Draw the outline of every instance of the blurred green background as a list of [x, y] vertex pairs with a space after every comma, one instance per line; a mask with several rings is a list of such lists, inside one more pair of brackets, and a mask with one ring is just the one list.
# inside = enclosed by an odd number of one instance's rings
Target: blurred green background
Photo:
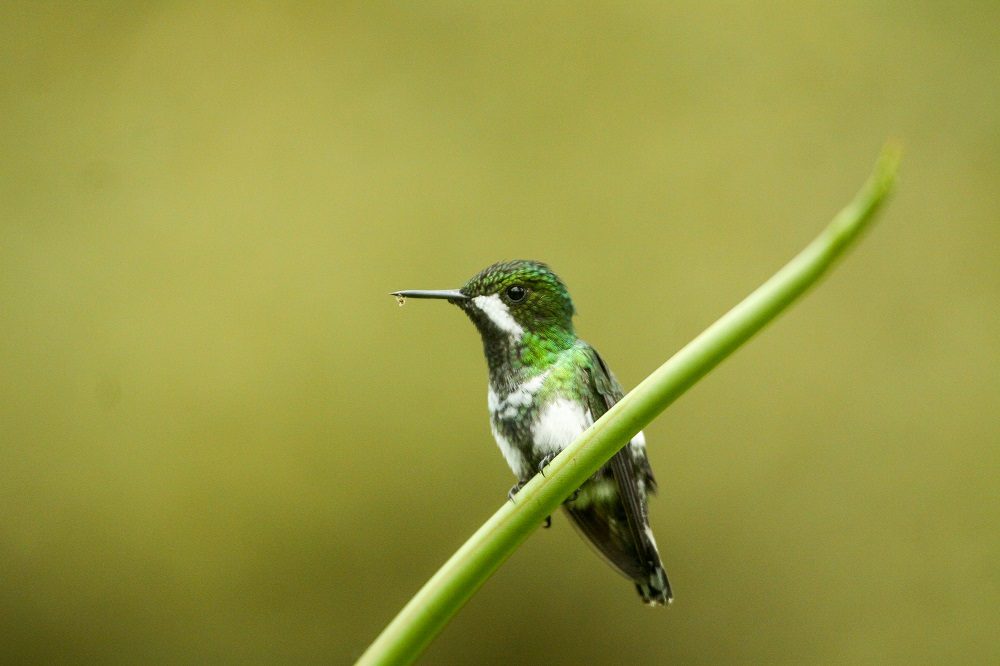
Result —
[[662, 490], [651, 516], [678, 599], [667, 611], [642, 608], [633, 590], [589, 551], [560, 516], [516, 553], [427, 651], [425, 663], [997, 663], [1000, 541], [1000, 3], [984, 2], [704, 3], [3, 3], [0, 16], [0, 638], [5, 661], [143, 663], [225, 662], [343, 663], [355, 658], [416, 589], [503, 500], [512, 479], [487, 429], [485, 364], [474, 328], [447, 304], [422, 302], [396, 308], [390, 289], [454, 287], [494, 260], [525, 257], [547, 260], [569, 284], [578, 306], [578, 328], [630, 387], [796, 253], [858, 189], [886, 136], [899, 136], [907, 147], [896, 195], [873, 233], [819, 289], [716, 371], [646, 430]]

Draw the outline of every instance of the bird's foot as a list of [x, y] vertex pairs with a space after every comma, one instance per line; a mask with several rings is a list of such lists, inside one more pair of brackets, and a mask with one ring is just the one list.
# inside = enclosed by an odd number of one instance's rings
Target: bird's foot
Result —
[[[528, 483], [524, 481], [519, 481], [512, 486], [508, 493], [508, 497], [511, 502], [514, 502], [515, 495]], [[551, 515], [546, 517], [542, 528], [547, 528], [551, 527], [552, 521]]]
[[549, 465], [554, 458], [559, 454], [556, 453], [549, 453], [541, 459], [538, 465], [538, 470], [544, 478], [546, 476], [544, 470], [545, 467]]
[[512, 486], [508, 493], [509, 500], [513, 502], [515, 496], [524, 486], [527, 483], [523, 481], [519, 481]]

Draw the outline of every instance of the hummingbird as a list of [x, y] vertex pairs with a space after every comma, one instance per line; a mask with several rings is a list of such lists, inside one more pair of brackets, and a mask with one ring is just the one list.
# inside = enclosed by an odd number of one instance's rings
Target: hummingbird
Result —
[[[492, 434], [517, 480], [508, 494], [511, 500], [529, 479], [539, 472], [624, 395], [619, 383], [595, 349], [577, 337], [572, 320], [576, 310], [564, 282], [545, 264], [531, 259], [495, 263], [479, 272], [457, 290], [412, 290], [393, 292], [402, 305], [405, 299], [441, 299], [459, 307], [479, 330], [489, 373], [487, 400]], [[671, 603], [673, 594], [649, 523], [647, 497], [658, 489], [646, 452], [644, 434], [640, 432], [563, 503], [563, 509], [576, 529], [613, 568], [633, 582], [643, 602], [652, 607]]]

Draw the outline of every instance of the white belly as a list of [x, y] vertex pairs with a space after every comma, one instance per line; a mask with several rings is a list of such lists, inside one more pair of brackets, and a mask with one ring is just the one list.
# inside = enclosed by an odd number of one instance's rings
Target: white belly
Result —
[[[578, 401], [560, 397], [548, 402], [542, 407], [530, 429], [531, 435], [530, 455], [537, 458], [550, 454], [558, 454], [579, 437], [594, 421], [591, 411]], [[526, 382], [502, 399], [490, 387], [488, 394], [488, 404], [491, 415], [491, 427], [492, 433], [506, 461], [516, 476], [521, 479], [529, 478], [537, 472], [528, 456], [513, 442], [509, 441], [497, 427], [496, 419], [513, 417], [519, 408], [528, 403], [539, 389], [547, 376], [548, 371]], [[630, 442], [633, 455], [639, 456], [644, 455], [645, 443], [643, 433], [639, 432]]]
[[495, 440], [511, 470], [518, 479], [526, 479], [533, 475], [536, 470], [531, 469], [531, 466], [519, 448], [507, 440], [505, 436], [499, 431], [491, 418], [491, 430]]
[[535, 448], [543, 454], [560, 452], [571, 443], [593, 423], [593, 418], [591, 412], [585, 409], [581, 403], [563, 398], [557, 398], [544, 406], [532, 427], [532, 437]]

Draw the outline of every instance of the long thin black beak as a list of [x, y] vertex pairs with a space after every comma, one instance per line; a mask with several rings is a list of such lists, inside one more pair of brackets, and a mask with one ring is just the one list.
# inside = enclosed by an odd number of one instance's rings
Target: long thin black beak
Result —
[[441, 299], [457, 301], [469, 299], [466, 295], [457, 290], [407, 290], [394, 292], [390, 294], [398, 299], [410, 298], [419, 299]]

